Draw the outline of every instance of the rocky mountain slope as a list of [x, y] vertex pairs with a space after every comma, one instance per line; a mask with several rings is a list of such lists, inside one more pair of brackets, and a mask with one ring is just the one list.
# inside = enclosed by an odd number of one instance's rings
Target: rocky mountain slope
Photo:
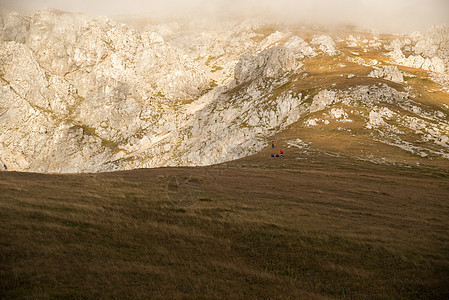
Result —
[[[140, 29], [104, 18], [97, 18], [47, 9], [31, 16], [23, 16], [13, 12], [2, 12], [0, 22], [0, 159], [9, 169], [42, 172], [93, 172], [146, 167], [210, 165], [239, 158], [259, 152], [272, 137], [284, 132], [293, 145], [298, 138], [308, 138], [308, 142], [325, 147], [318, 137], [331, 133], [347, 137], [357, 136], [399, 149], [404, 157], [411, 156], [423, 163], [430, 161], [448, 161], [449, 154], [449, 28], [436, 26], [425, 33], [406, 36], [383, 35], [343, 28], [331, 32], [323, 28], [298, 25], [266, 24], [260, 20], [234, 21], [224, 20], [214, 23], [203, 21], [182, 20], [156, 24], [149, 22]], [[373, 150], [362, 155], [340, 148], [343, 153], [375, 161], [403, 159], [388, 157]]]

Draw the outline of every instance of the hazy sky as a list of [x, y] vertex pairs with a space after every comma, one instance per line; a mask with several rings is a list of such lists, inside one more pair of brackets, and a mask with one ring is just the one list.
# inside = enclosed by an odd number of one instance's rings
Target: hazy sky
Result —
[[145, 0], [0, 0], [1, 4], [12, 6], [20, 6], [32, 10], [42, 9], [47, 7], [76, 12], [85, 12], [92, 15], [104, 15], [145, 14], [152, 16], [170, 16], [182, 14], [190, 14], [201, 11], [212, 15], [224, 13], [231, 13], [241, 16], [253, 14], [269, 14], [273, 16], [300, 21], [342, 22], [351, 23], [365, 27], [402, 32], [406, 31], [423, 30], [434, 24], [449, 24], [449, 0], [270, 0]]

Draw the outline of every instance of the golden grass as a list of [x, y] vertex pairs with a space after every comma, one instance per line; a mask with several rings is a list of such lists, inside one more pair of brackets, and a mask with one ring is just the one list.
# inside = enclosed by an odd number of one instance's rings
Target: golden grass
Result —
[[447, 297], [448, 255], [448, 172], [392, 166], [380, 166], [364, 162], [321, 155], [309, 156], [307, 161], [298, 159], [302, 154], [286, 148], [286, 156], [277, 160], [268, 158], [271, 147], [257, 155], [219, 167], [142, 170], [91, 175], [46, 175], [0, 172], [0, 217], [0, 293], [6, 298], [310, 298], [332, 297], [355, 298], [443, 298]]
[[[394, 147], [375, 142], [361, 129], [363, 121], [350, 116], [356, 122], [343, 124], [332, 123], [325, 128], [304, 128], [297, 122], [276, 137], [276, 149], [267, 148], [255, 155], [219, 166], [203, 168], [168, 168], [85, 175], [47, 175], [0, 171], [0, 298], [256, 298], [328, 298], [385, 299], [406, 298], [447, 299], [449, 281], [449, 166], [436, 159], [423, 166], [415, 166], [419, 160]], [[343, 56], [320, 56], [305, 61], [304, 68], [309, 75], [303, 79], [301, 74], [279, 89], [311, 94], [323, 88], [341, 89], [384, 82], [401, 91], [402, 85], [366, 76], [372, 68], [348, 62]], [[445, 93], [430, 93], [425, 89], [437, 87], [417, 79], [408, 79], [423, 96], [422, 103], [446, 102]], [[287, 148], [287, 141], [300, 138], [312, 143], [308, 149]], [[386, 164], [375, 164], [357, 159], [370, 155], [390, 157]], [[361, 57], [386, 62], [386, 56], [361, 52]], [[276, 27], [268, 26], [260, 29], [260, 39], [275, 31]], [[271, 159], [270, 154], [283, 148], [285, 157]], [[309, 41], [316, 32], [307, 29], [300, 35]], [[242, 84], [227, 93], [242, 93], [246, 84]], [[337, 130], [338, 126], [350, 128], [355, 134]], [[349, 80], [347, 74], [356, 74]]]

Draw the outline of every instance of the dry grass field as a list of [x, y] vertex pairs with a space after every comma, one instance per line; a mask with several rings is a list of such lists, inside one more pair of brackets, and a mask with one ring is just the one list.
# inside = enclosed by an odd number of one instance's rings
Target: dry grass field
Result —
[[[375, 139], [365, 127], [367, 121], [356, 114], [350, 115], [353, 122], [341, 124], [335, 121], [326, 126], [305, 127], [303, 121], [312, 116], [322, 117], [324, 110], [302, 118], [274, 137], [277, 148], [268, 147], [255, 155], [211, 167], [143, 169], [108, 173], [67, 175], [0, 172], [0, 299], [90, 299], [107, 298], [130, 299], [152, 298], [177, 299], [308, 299], [335, 298], [358, 299], [449, 299], [449, 161], [437, 155], [425, 158]], [[273, 92], [273, 98], [288, 90], [313, 97], [321, 89], [345, 90], [362, 85], [387, 84], [399, 91], [405, 91], [405, 84], [368, 77], [371, 67], [355, 63], [340, 55], [335, 57], [319, 56], [303, 62], [307, 77], [300, 74]], [[429, 73], [411, 68], [399, 67], [408, 74], [405, 79], [419, 97], [418, 101], [428, 107], [447, 112], [448, 95], [428, 79]], [[352, 51], [360, 51], [360, 58], [388, 63], [386, 56], [377, 51], [364, 53], [362, 49], [345, 47], [342, 41], [339, 49], [350, 57]], [[289, 142], [299, 138], [307, 142], [301, 147], [289, 147]], [[285, 150], [285, 157], [271, 158], [271, 153]], [[243, 83], [229, 92], [236, 93], [244, 91]], [[275, 30], [268, 26], [260, 31], [267, 35]], [[316, 33], [312, 31], [301, 35], [310, 40]]]
[[328, 152], [302, 151], [286, 148], [284, 157], [271, 159], [271, 147], [254, 156], [214, 167], [147, 169], [100, 174], [54, 175], [8, 172], [0, 172], [0, 298], [237, 298], [268, 298], [447, 299], [449, 295], [449, 170], [396, 164], [376, 164], [343, 156], [337, 157]]

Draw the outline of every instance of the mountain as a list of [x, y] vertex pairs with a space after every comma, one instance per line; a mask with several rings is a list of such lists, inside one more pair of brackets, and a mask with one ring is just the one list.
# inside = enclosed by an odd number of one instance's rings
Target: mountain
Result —
[[95, 172], [169, 166], [197, 166], [221, 163], [260, 153], [273, 139], [285, 146], [302, 151], [307, 147], [326, 152], [384, 164], [421, 164], [437, 167], [449, 166], [449, 27], [439, 26], [407, 36], [376, 33], [345, 28], [330, 29], [300, 24], [270, 24], [260, 20], [172, 20], [165, 22], [148, 21], [136, 27], [102, 17], [98, 18], [55, 10], [44, 10], [27, 17], [13, 12], [2, 12], [0, 20], [0, 160], [11, 170], [39, 172]]
[[243, 298], [448, 299], [449, 250], [449, 82], [448, 27], [432, 27], [427, 32], [408, 35], [382, 34], [350, 27], [327, 28], [311, 24], [272, 24], [265, 20], [195, 19], [157, 20], [129, 17], [99, 18], [47, 9], [28, 16], [3, 11], [0, 17], [0, 168], [9, 170], [0, 174], [0, 298], [117, 298], [121, 299], [162, 298], [238, 299]]

